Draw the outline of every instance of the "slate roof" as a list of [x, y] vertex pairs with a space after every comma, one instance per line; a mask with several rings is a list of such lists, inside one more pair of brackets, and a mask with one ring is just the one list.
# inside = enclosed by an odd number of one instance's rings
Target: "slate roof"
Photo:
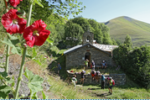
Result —
[[90, 45], [92, 44], [88, 43], [83, 45], [78, 45], [71, 48], [65, 51], [64, 54], [66, 54], [70, 52], [85, 46], [88, 45], [92, 46], [104, 52], [110, 52], [114, 49], [118, 47], [119, 46], [113, 45], [108, 45], [100, 44], [96, 44]]

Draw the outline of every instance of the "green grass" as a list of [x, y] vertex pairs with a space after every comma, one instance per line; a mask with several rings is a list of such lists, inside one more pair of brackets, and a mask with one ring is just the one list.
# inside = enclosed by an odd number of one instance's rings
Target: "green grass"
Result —
[[116, 40], [121, 40], [119, 41], [124, 42], [126, 35], [129, 34], [131, 36], [133, 44], [135, 45], [133, 46], [139, 46], [147, 44], [148, 46], [150, 43], [150, 39], [149, 41], [150, 35], [150, 24], [145, 23], [137, 20], [135, 20], [131, 18], [130, 17], [130, 21], [125, 19], [124, 16], [122, 17], [120, 17], [110, 20], [108, 24], [107, 25], [110, 29], [110, 36]]

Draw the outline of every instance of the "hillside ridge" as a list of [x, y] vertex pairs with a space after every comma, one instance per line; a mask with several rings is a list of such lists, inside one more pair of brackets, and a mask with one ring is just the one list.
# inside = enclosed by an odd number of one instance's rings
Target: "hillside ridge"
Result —
[[150, 24], [140, 21], [137, 20], [129, 17], [127, 16], [121, 16], [110, 20], [106, 22], [105, 21], [105, 25], [107, 25], [110, 29], [110, 36], [116, 40], [118, 40], [122, 42], [124, 42], [124, 40], [127, 34], [129, 34], [131, 36], [133, 43], [134, 46], [138, 46], [145, 45], [145, 44], [150, 45]]

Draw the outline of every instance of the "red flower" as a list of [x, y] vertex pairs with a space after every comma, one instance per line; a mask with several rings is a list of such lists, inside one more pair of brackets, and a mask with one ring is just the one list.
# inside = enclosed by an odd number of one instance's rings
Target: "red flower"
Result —
[[38, 20], [36, 21], [30, 26], [25, 29], [24, 32], [23, 36], [26, 41], [27, 45], [31, 47], [33, 47], [35, 45], [40, 46], [45, 42], [48, 37], [50, 33], [50, 31], [49, 30], [45, 30], [45, 29], [47, 25], [41, 20]]
[[10, 5], [15, 7], [19, 4], [21, 3], [19, 2], [23, 0], [9, 0]]
[[19, 33], [21, 34], [21, 32], [22, 34], [26, 26], [26, 20], [22, 18], [19, 18], [16, 13], [18, 11], [15, 9], [10, 9], [7, 13], [3, 15], [1, 20], [2, 24], [8, 33], [12, 34]]

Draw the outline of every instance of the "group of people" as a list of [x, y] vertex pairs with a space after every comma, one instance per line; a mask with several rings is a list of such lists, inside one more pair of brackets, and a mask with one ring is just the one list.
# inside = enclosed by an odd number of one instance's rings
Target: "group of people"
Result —
[[[91, 63], [90, 62], [90, 66], [94, 71], [95, 69], [95, 63], [93, 59]], [[85, 61], [85, 69], [87, 69], [89, 65], [89, 60], [87, 58]], [[102, 62], [102, 68], [106, 68], [107, 66], [106, 61], [104, 59]]]
[[105, 76], [103, 75], [101, 75], [101, 89], [104, 89], [105, 87], [105, 80], [107, 80], [108, 86], [109, 84], [108, 90], [109, 88], [109, 93], [112, 94], [112, 89], [115, 84], [115, 81], [111, 78], [113, 77], [109, 77], [105, 78]]
[[[109, 93], [112, 94], [112, 89], [115, 84], [115, 81], [111, 78], [113, 77], [107, 77], [106, 79], [105, 75], [101, 74], [100, 73], [100, 72], [95, 73], [100, 76], [99, 80], [101, 80], [101, 89], [104, 89], [105, 87], [105, 82], [106, 80], [109, 86], [109, 87], [108, 90], [109, 88]], [[84, 75], [85, 73], [84, 69], [83, 71], [82, 69], [81, 75], [81, 79], [80, 83], [83, 84], [85, 79]], [[76, 87], [77, 80], [76, 75], [73, 75], [73, 77], [71, 79], [72, 82], [75, 87]], [[96, 75], [93, 75], [93, 73], [90, 74], [94, 76]], [[96, 77], [92, 77], [92, 81], [93, 79], [94, 78]]]
[[[91, 70], [92, 81], [96, 79], [99, 81], [100, 79], [101, 81], [101, 89], [104, 89], [105, 87], [105, 81], [107, 80], [108, 85], [109, 83], [109, 87], [108, 90], [109, 88], [109, 93], [112, 94], [112, 88], [115, 83], [115, 81], [111, 78], [113, 77], [108, 77], [106, 78], [102, 73], [101, 75], [100, 71], [95, 71], [95, 64], [94, 60], [92, 60], [91, 64], [92, 72]], [[80, 83], [83, 84], [84, 84], [85, 76], [84, 77], [85, 73], [85, 72], [83, 69], [81, 73], [81, 78]], [[71, 78], [71, 81], [76, 88], [76, 86], [77, 80], [76, 75], [72, 75], [74, 76]], [[104, 59], [102, 63], [102, 68], [106, 68], [107, 66], [105, 65], [107, 65]], [[85, 67], [88, 68], [88, 65], [89, 61], [87, 58], [85, 61]], [[61, 66], [59, 62], [57, 66], [58, 66], [58, 74], [60, 72], [61, 68]]]

